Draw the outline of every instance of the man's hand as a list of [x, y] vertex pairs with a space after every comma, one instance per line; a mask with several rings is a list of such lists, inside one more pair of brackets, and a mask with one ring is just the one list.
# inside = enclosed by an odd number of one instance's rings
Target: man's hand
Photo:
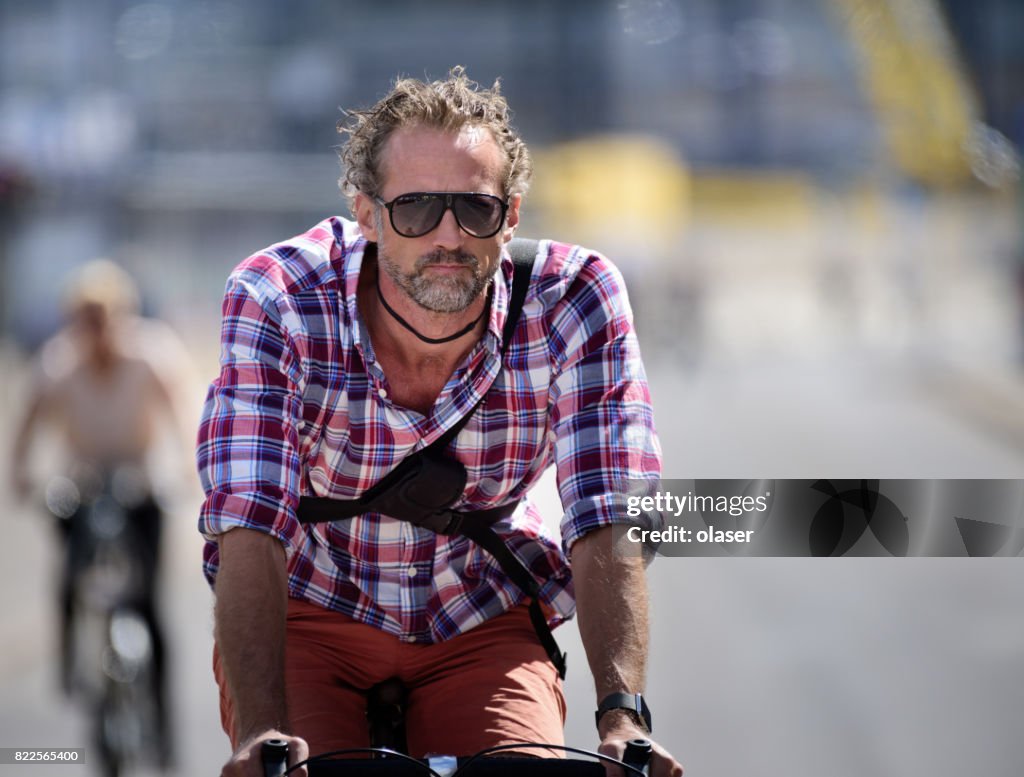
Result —
[[[288, 742], [288, 762], [289, 766], [309, 758], [309, 747], [304, 739], [288, 735], [276, 730], [270, 730], [250, 738], [242, 743], [222, 769], [221, 777], [263, 777], [264, 773], [261, 751], [264, 742], [271, 739], [279, 739]], [[307, 777], [307, 771], [304, 766], [290, 774], [296, 777]]]
[[[602, 717], [599, 729], [601, 744], [598, 749], [599, 753], [621, 760], [625, 752], [627, 742], [632, 739], [643, 739], [651, 742], [653, 748], [648, 768], [649, 777], [681, 777], [684, 770], [680, 763], [666, 750], [651, 739], [650, 733], [634, 722], [626, 712], [619, 710], [611, 710]], [[607, 777], [637, 777], [620, 767], [605, 762], [605, 770]]]

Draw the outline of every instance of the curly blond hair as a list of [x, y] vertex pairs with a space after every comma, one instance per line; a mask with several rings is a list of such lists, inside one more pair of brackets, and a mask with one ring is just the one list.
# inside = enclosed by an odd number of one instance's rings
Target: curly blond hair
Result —
[[351, 200], [358, 191], [373, 197], [380, 194], [381, 154], [390, 135], [398, 128], [420, 126], [454, 133], [466, 126], [481, 127], [489, 130], [505, 156], [506, 164], [503, 173], [503, 188], [505, 197], [526, 193], [532, 171], [532, 161], [527, 147], [510, 123], [511, 113], [497, 79], [489, 90], [468, 78], [462, 65], [451, 69], [446, 79], [426, 82], [410, 78], [397, 79], [390, 92], [369, 109], [348, 111], [347, 118], [338, 123], [338, 132], [349, 136], [338, 152], [345, 172], [339, 182], [343, 194]]

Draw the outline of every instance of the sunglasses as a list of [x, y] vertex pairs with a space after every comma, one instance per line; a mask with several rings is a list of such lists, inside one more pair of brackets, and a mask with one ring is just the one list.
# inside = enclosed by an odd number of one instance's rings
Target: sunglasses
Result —
[[475, 238], [488, 238], [496, 234], [502, 227], [509, 203], [496, 196], [471, 192], [415, 192], [399, 195], [388, 203], [375, 196], [374, 201], [388, 209], [391, 224], [396, 233], [407, 238], [420, 237], [434, 230], [440, 223], [446, 211], [451, 209], [457, 223], [462, 230]]

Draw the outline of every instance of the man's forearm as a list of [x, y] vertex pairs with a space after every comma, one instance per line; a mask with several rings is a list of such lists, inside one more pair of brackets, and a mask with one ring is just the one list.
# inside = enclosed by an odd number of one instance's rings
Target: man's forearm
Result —
[[648, 603], [645, 570], [643, 559], [617, 556], [613, 550], [613, 528], [607, 527], [590, 533], [574, 544], [571, 557], [580, 633], [594, 679], [598, 701], [615, 692], [640, 692], [644, 687], [648, 645]]
[[235, 529], [219, 538], [220, 562], [216, 583], [215, 636], [235, 712], [236, 736], [240, 743], [259, 733], [273, 729], [285, 730], [288, 726], [284, 690], [284, 662], [285, 618], [287, 607], [287, 578], [283, 548], [277, 539], [253, 530]]

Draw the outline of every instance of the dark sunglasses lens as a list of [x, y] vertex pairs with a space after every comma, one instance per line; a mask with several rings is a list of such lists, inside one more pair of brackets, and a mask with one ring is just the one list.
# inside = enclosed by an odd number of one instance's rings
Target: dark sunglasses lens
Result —
[[501, 225], [503, 214], [503, 203], [496, 197], [485, 195], [470, 195], [458, 195], [454, 200], [453, 206], [458, 222], [467, 233], [479, 237], [488, 237], [496, 233]]
[[444, 208], [444, 202], [436, 196], [399, 198], [394, 201], [391, 210], [392, 226], [401, 235], [408, 237], [417, 237], [425, 234], [435, 228], [440, 221]]

